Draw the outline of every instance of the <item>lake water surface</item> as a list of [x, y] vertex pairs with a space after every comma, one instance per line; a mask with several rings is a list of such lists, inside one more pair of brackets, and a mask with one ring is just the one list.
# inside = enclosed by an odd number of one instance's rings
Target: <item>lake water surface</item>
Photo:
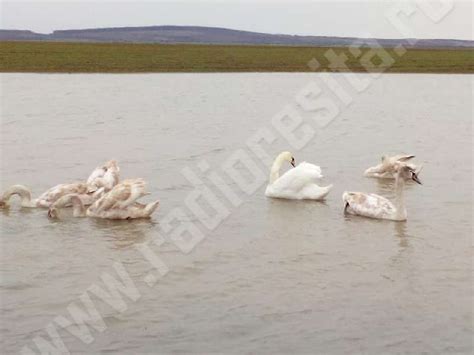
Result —
[[[44, 328], [59, 315], [68, 315], [67, 307], [93, 284], [100, 284], [103, 272], [115, 275], [112, 264], [121, 261], [142, 296], [135, 302], [126, 299], [127, 309], [121, 313], [91, 296], [108, 329], [102, 332], [91, 331], [95, 341], [87, 345], [58, 326], [60, 336], [70, 352], [79, 353], [332, 353], [472, 353], [472, 254], [472, 75], [383, 75], [360, 94], [350, 87], [343, 75], [331, 75], [350, 95], [352, 101], [347, 107], [326, 88], [322, 90], [336, 101], [341, 112], [324, 130], [295, 104], [295, 96], [311, 82], [322, 83], [321, 74], [192, 74], [74, 75], [2, 74], [1, 145], [1, 189], [17, 182], [29, 186], [35, 195], [58, 183], [85, 179], [94, 167], [111, 158], [119, 160], [122, 177], [144, 177], [148, 182], [151, 195], [142, 200], [161, 199], [160, 208], [151, 221], [108, 221], [72, 218], [66, 210], [59, 221], [48, 220], [45, 209], [21, 210], [16, 199], [9, 211], [1, 211], [1, 352], [17, 353], [26, 345], [35, 350], [34, 336], [49, 338]], [[267, 128], [275, 135], [274, 143], [261, 145], [272, 157], [283, 150], [292, 149], [297, 162], [305, 160], [322, 166], [324, 182], [335, 184], [326, 202], [292, 202], [264, 198], [265, 183], [254, 194], [243, 193], [220, 166], [239, 149], [246, 149], [246, 141], [261, 128]], [[406, 191], [408, 222], [398, 223], [343, 216], [342, 194], [344, 190], [366, 191], [392, 196], [392, 184], [362, 177], [364, 169], [377, 163], [383, 153], [413, 153], [425, 167], [420, 175], [423, 185], [408, 184]], [[176, 207], [181, 207], [206, 237], [189, 255], [182, 252], [169, 240], [153, 249], [171, 270], [150, 288], [143, 279], [153, 268], [135, 247], [158, 237], [163, 219]], [[187, 166], [196, 172], [225, 205], [230, 214], [215, 230], [210, 231], [185, 207], [184, 200], [195, 188], [180, 172]], [[317, 131], [313, 140], [296, 152], [271, 124], [271, 118], [289, 104]], [[206, 177], [214, 170], [243, 201], [235, 208]], [[258, 169], [267, 176], [268, 167], [251, 154]], [[202, 174], [196, 164], [206, 161], [210, 170]]]

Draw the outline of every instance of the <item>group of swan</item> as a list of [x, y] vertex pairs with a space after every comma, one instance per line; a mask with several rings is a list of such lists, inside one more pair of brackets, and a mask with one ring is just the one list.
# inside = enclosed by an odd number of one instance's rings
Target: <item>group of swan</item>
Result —
[[[158, 201], [146, 204], [142, 204], [136, 201], [147, 194], [145, 181], [139, 178], [135, 179], [129, 179], [119, 182], [119, 168], [116, 160], [111, 160], [94, 170], [86, 181], [66, 184], [60, 184], [48, 190], [36, 199], [32, 199], [30, 191], [22, 185], [15, 185], [6, 190], [0, 199], [0, 208], [8, 206], [9, 199], [14, 195], [20, 195], [22, 207], [38, 207], [49, 208], [48, 214], [49, 218], [58, 218], [59, 209], [72, 205], [74, 217], [86, 216], [109, 219], [125, 219], [148, 218], [158, 207]], [[344, 208], [345, 213], [380, 219], [386, 219], [398, 221], [406, 220], [407, 216], [404, 200], [404, 186], [406, 180], [412, 180], [421, 184], [417, 174], [422, 169], [408, 162], [415, 157], [411, 155], [398, 155], [390, 157], [384, 156], [380, 164], [366, 170], [364, 175], [370, 177], [395, 179], [395, 191], [396, 195], [394, 203], [379, 195], [356, 192], [344, 192], [343, 196]], [[276, 158], [271, 168], [269, 182], [265, 192], [266, 197], [301, 200], [323, 200], [330, 192], [332, 185], [320, 186], [316, 182], [323, 177], [320, 167], [306, 162], [301, 163], [295, 166], [295, 160], [291, 152], [282, 152]], [[285, 162], [289, 162], [293, 168], [289, 170], [280, 177], [280, 169]]]
[[[395, 190], [396, 196], [393, 203], [386, 198], [376, 194], [357, 192], [344, 192], [343, 196], [344, 208], [345, 213], [372, 218], [399, 221], [407, 220], [407, 214], [404, 201], [404, 188], [406, 180], [412, 180], [421, 185], [418, 175], [422, 168], [408, 162], [415, 157], [411, 155], [398, 155], [390, 157], [384, 156], [380, 164], [366, 170], [364, 175], [368, 177], [395, 179]], [[269, 182], [265, 192], [266, 197], [301, 200], [305, 199], [312, 200], [323, 200], [331, 190], [332, 185], [322, 187], [317, 184], [317, 180], [323, 177], [319, 166], [303, 162], [295, 167], [295, 160], [290, 152], [282, 152], [275, 160], [271, 168]], [[294, 167], [280, 177], [279, 172], [284, 162], [288, 162]]]
[[146, 204], [142, 204], [136, 201], [143, 196], [147, 195], [145, 182], [142, 178], [129, 179], [119, 182], [119, 176], [120, 168], [115, 160], [111, 160], [96, 168], [85, 182], [67, 183], [54, 186], [35, 199], [32, 199], [29, 189], [22, 185], [13, 185], [4, 192], [0, 199], [0, 208], [8, 207], [9, 200], [14, 195], [18, 195], [21, 200], [21, 207], [36, 207], [49, 208], [47, 216], [58, 219], [59, 209], [69, 206], [73, 206], [73, 216], [77, 217], [86, 216], [109, 219], [126, 219], [149, 218], [159, 205], [158, 201]]
[[419, 184], [421, 184], [414, 167], [396, 161], [391, 168], [392, 172], [385, 173], [395, 175], [395, 200], [392, 202], [383, 196], [358, 192], [344, 192], [342, 197], [345, 204], [344, 211], [349, 214], [358, 215], [371, 218], [392, 220], [397, 221], [404, 221], [408, 218], [404, 200], [404, 193], [405, 181], [412, 180]]

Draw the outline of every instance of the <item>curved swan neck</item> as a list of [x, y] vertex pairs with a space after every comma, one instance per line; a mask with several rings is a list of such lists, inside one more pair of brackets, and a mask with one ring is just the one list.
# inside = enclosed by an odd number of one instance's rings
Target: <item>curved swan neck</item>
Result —
[[273, 163], [273, 164], [271, 168], [269, 180], [270, 184], [271, 184], [276, 181], [279, 177], [279, 172], [281, 168], [281, 167], [286, 159], [285, 158], [285, 153], [281, 153], [280, 156], [279, 154]]
[[86, 209], [82, 201], [79, 197], [75, 196], [74, 195], [71, 199], [71, 201], [73, 209], [73, 216], [76, 217], [82, 217], [86, 216]]
[[31, 194], [29, 190], [25, 187], [21, 185], [14, 185], [5, 191], [0, 200], [6, 203], [8, 202], [13, 195], [17, 195], [20, 197], [21, 201], [21, 206], [24, 207], [35, 207], [36, 205], [36, 201], [31, 199]]

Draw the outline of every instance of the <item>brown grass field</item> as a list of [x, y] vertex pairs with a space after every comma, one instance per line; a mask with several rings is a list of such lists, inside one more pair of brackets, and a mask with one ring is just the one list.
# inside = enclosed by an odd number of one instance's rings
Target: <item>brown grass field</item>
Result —
[[[474, 49], [407, 49], [406, 53], [400, 56], [392, 49], [374, 49], [380, 53], [385, 50], [394, 60], [393, 64], [380, 66], [381, 61], [378, 55], [368, 62], [359, 60], [371, 49], [362, 49], [362, 55], [356, 59], [348, 48], [340, 47], [327, 48], [321, 47], [255, 46], [228, 45], [144, 44], [114, 43], [12, 42], [0, 42], [0, 72], [71, 73], [127, 73], [150, 72], [292, 72], [335, 71], [411, 73], [474, 73]], [[344, 53], [347, 57], [346, 66], [330, 66], [326, 54], [329, 49], [338, 54]], [[307, 63], [314, 58], [320, 63], [319, 69], [310, 68]]]

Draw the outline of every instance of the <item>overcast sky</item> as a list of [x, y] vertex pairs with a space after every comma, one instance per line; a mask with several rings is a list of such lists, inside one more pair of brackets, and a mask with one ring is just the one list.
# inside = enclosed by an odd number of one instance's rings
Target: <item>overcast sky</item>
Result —
[[[47, 33], [60, 29], [73, 29], [107, 27], [164, 25], [193, 25], [222, 27], [260, 32], [311, 35], [393, 38], [403, 37], [387, 19], [385, 15], [388, 9], [394, 6], [394, 1], [375, 0], [367, 1], [308, 1], [304, 2], [290, 1], [269, 1], [259, 0], [227, 1], [223, 0], [207, 1], [194, 0], [182, 1], [112, 1], [108, 0], [82, 1], [25, 1], [21, 0], [7, 1], [1, 0], [1, 17], [0, 29], [28, 29], [36, 32]], [[431, 2], [435, 10], [442, 1], [453, 1], [453, 9], [440, 23], [435, 23], [419, 10], [409, 17], [403, 18], [404, 23], [412, 29], [415, 38], [441, 38], [472, 39], [472, 1], [437, 0]]]

